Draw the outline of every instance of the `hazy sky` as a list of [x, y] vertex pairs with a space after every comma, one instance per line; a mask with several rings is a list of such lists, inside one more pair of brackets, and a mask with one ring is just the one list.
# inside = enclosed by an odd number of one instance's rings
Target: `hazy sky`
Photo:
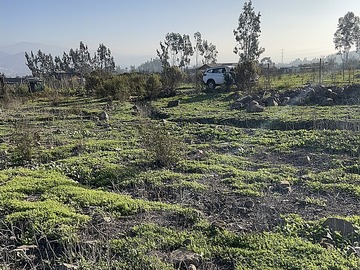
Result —
[[[104, 43], [112, 52], [116, 59], [116, 64], [122, 66], [133, 64], [138, 65], [148, 59], [155, 57], [160, 41], [164, 40], [165, 34], [169, 32], [176, 32], [192, 36], [197, 31], [201, 32], [203, 38], [216, 45], [219, 52], [218, 57], [218, 62], [236, 62], [239, 58], [232, 52], [236, 43], [234, 38], [233, 31], [238, 25], [238, 18], [241, 12], [245, 1], [239, 0], [135, 0], [0, 0], [1, 15], [0, 20], [0, 45], [7, 45], [25, 41], [62, 46], [66, 48], [77, 48], [81, 40], [95, 51], [100, 43]], [[282, 62], [282, 51], [284, 63], [298, 58], [312, 58], [334, 53], [333, 35], [336, 30], [338, 19], [351, 10], [360, 17], [360, 0], [252, 0], [255, 11], [261, 13], [261, 30], [260, 45], [267, 50], [260, 57], [270, 56], [272, 60], [278, 63]]]

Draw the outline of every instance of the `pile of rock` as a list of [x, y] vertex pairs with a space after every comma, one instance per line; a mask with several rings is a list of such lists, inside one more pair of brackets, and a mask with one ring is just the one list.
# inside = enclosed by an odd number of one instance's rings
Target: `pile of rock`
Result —
[[290, 89], [282, 93], [271, 90], [272, 91], [264, 91], [260, 92], [255, 95], [251, 95], [241, 96], [238, 94], [232, 96], [234, 102], [230, 105], [230, 109], [242, 110], [243, 109], [250, 113], [264, 111], [265, 107], [274, 106], [301, 105], [313, 105], [328, 106], [344, 104], [344, 105], [353, 104], [360, 104], [360, 85], [354, 85], [343, 87], [339, 87], [335, 86], [331, 87], [326, 87], [322, 85], [312, 87], [310, 86], [302, 88]]
[[250, 113], [259, 112], [263, 112], [265, 109], [265, 107], [282, 105], [283, 106], [287, 105], [290, 99], [290, 98], [286, 97], [279, 99], [281, 98], [277, 95], [273, 95], [269, 97], [265, 98], [261, 98], [260, 96], [256, 95], [248, 95], [235, 100], [235, 102], [229, 107], [232, 109], [242, 110], [243, 109]]

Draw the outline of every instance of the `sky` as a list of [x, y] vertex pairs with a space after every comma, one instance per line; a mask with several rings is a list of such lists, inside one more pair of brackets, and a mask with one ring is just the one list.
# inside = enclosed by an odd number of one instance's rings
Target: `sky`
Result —
[[[101, 42], [110, 49], [118, 66], [137, 65], [156, 57], [156, 49], [160, 49], [159, 42], [164, 40], [166, 33], [173, 32], [192, 36], [195, 32], [199, 31], [204, 39], [216, 45], [218, 52], [218, 62], [237, 62], [239, 57], [232, 52], [236, 44], [233, 32], [238, 26], [238, 19], [243, 9], [244, 1], [238, 0], [133, 0], [0, 0], [0, 7], [2, 11], [0, 18], [0, 45], [7, 45], [23, 42], [32, 42], [60, 46], [66, 48], [78, 48], [81, 40], [88, 45], [89, 49], [95, 51]], [[360, 17], [360, 0], [252, 0], [254, 11], [261, 13], [261, 25], [260, 46], [266, 49], [260, 58], [269, 57], [276, 63], [286, 63], [298, 58], [306, 58], [310, 59], [335, 53], [333, 37], [337, 27], [338, 19], [350, 11]]]

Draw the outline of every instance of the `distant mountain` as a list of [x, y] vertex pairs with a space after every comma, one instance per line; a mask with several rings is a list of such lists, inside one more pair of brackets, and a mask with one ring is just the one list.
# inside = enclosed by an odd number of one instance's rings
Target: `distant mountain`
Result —
[[25, 63], [26, 61], [24, 55], [25, 54], [21, 52], [21, 53], [12, 54], [0, 53], [0, 72], [5, 74], [5, 76], [10, 77], [29, 75], [31, 73]]
[[[278, 67], [285, 66], [287, 67], [296, 66], [313, 63], [319, 63], [320, 59], [319, 57], [316, 57], [312, 59], [303, 58], [303, 59], [298, 58], [288, 63], [284, 64], [277, 64]], [[342, 59], [340, 55], [336, 54], [331, 54], [324, 57], [321, 57], [322, 61], [325, 62], [333, 61], [337, 64], [342, 64]], [[350, 51], [348, 57], [349, 57], [349, 61], [358, 61], [360, 58], [360, 54], [355, 51]]]
[[19, 53], [30, 52], [31, 51], [36, 52], [40, 49], [42, 52], [46, 53], [50, 53], [55, 56], [56, 55], [62, 55], [64, 51], [68, 51], [69, 49], [67, 48], [54, 45], [50, 45], [38, 43], [26, 42], [22, 42], [14, 44], [0, 46], [0, 51], [3, 52], [10, 54], [15, 54]]
[[66, 50], [66, 53], [69, 49], [54, 45], [48, 45], [39, 43], [25, 42], [18, 43], [9, 45], [4, 45], [0, 46], [0, 73], [4, 73], [6, 77], [10, 77], [30, 75], [31, 73], [26, 65], [25, 52], [33, 51], [35, 53], [39, 50], [47, 54], [51, 53], [53, 56], [62, 55]]

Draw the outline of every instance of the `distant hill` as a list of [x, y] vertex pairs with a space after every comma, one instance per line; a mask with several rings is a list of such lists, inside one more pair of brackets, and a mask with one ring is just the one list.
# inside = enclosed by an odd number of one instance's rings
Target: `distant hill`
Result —
[[25, 52], [33, 51], [35, 54], [39, 49], [45, 53], [50, 53], [54, 56], [58, 55], [62, 55], [64, 51], [68, 51], [68, 49], [59, 46], [49, 45], [38, 43], [26, 42], [16, 43], [17, 44], [4, 45], [0, 46], [0, 73], [4, 73], [6, 77], [10, 77], [30, 75], [31, 73], [26, 65]]
[[26, 42], [21, 42], [19, 43], [13, 44], [0, 46], [0, 52], [4, 52], [8, 54], [14, 54], [28, 52], [32, 51], [36, 52], [40, 49], [42, 51], [46, 53], [50, 53], [53, 55], [62, 55], [62, 52], [70, 50], [67, 48], [54, 45], [50, 45], [38, 43]]

